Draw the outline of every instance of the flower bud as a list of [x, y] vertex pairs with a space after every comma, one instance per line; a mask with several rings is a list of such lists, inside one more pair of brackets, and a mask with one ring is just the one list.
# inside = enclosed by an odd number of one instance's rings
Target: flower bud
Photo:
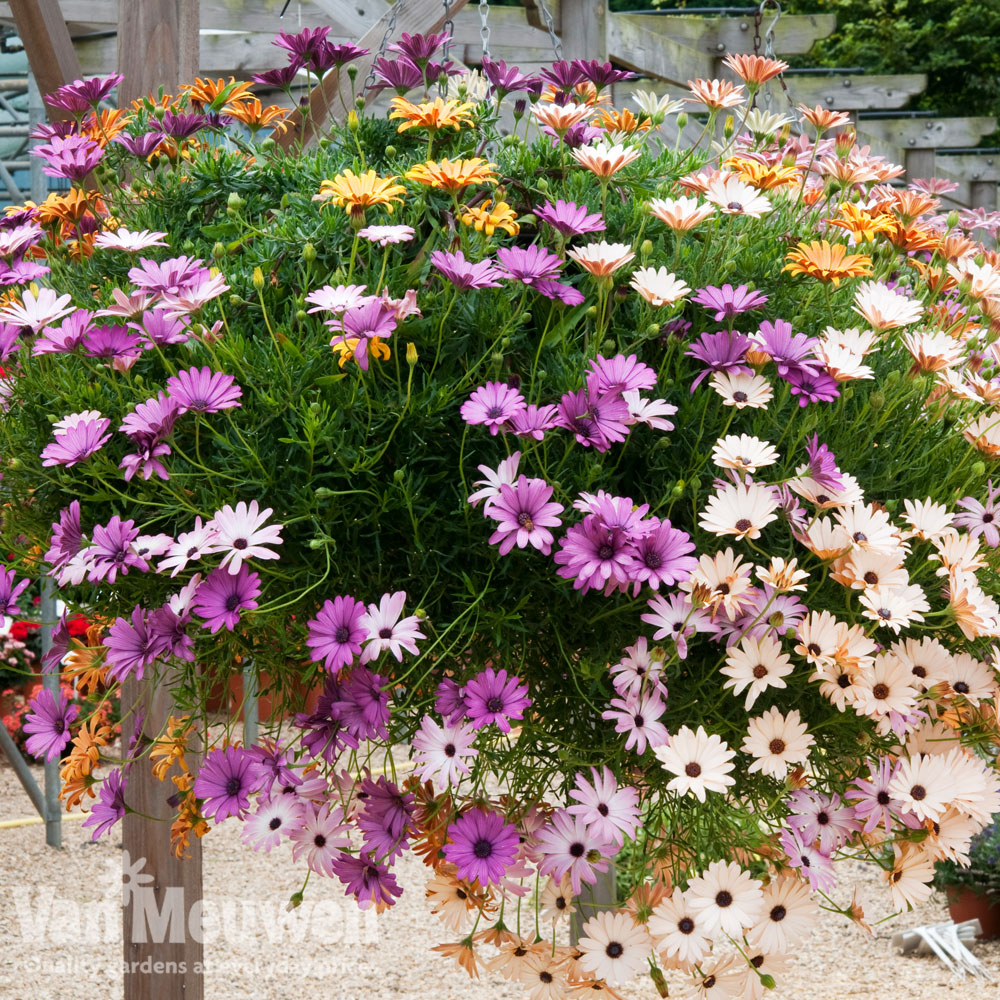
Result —
[[268, 151], [274, 148], [276, 144], [273, 138], [267, 136], [260, 144], [260, 148], [263, 150]]
[[422, 620], [427, 620], [428, 616], [426, 610], [421, 607], [417, 607], [414, 611], [414, 616]]
[[231, 192], [228, 197], [227, 202], [227, 207], [238, 208], [242, 207], [245, 203], [244, 199], [240, 196], [238, 192]]
[[526, 111], [527, 103], [523, 98], [515, 100], [513, 115], [516, 121], [519, 121], [524, 115]]
[[977, 461], [972, 466], [972, 472], [975, 477], [981, 478], [985, 475], [986, 469], [985, 464], [981, 461]]
[[350, 79], [353, 83], [356, 79], [358, 74], [358, 67], [352, 64], [347, 67], [347, 73]]
[[503, 364], [504, 357], [503, 353], [499, 352], [494, 352], [491, 356], [491, 360], [494, 365], [498, 367]]
[[227, 252], [226, 246], [220, 240], [214, 243], [212, 250], [212, 257], [216, 259], [220, 259], [226, 256]]
[[616, 342], [611, 339], [605, 339], [601, 345], [601, 350], [606, 354], [612, 354], [616, 348]]
[[387, 145], [384, 149], [385, 157], [394, 157], [397, 152], [396, 147], [392, 145]]
[[869, 407], [875, 412], [879, 412], [884, 406], [886, 401], [885, 396], [881, 391], [876, 390], [869, 398]]
[[776, 983], [774, 977], [769, 974], [763, 973], [765, 974], [759, 974], [761, 984], [767, 989], [775, 989]]
[[300, 309], [296, 311], [295, 317], [298, 322], [305, 322], [308, 318], [308, 313], [304, 310]]
[[156, 105], [153, 110], [153, 115], [158, 121], [162, 121], [165, 115], [166, 109], [161, 105]]
[[953, 210], [947, 215], [946, 220], [947, 227], [949, 230], [955, 227], [959, 221], [959, 213]]
[[393, 479], [395, 483], [400, 484], [404, 481], [405, 477], [405, 469], [396, 469], [393, 474]]
[[537, 180], [536, 185], [539, 191], [545, 192], [549, 190], [549, 185], [547, 179], [542, 177]]
[[647, 327], [646, 332], [647, 337], [657, 337], [660, 332], [660, 323], [652, 323]]
[[687, 124], [689, 119], [687, 113], [682, 111], [678, 114], [676, 119], [677, 125], [679, 129], [683, 129]]
[[348, 113], [347, 120], [347, 126], [350, 132], [357, 132], [360, 126], [360, 123], [358, 115], [356, 111], [353, 110]]
[[319, 487], [313, 492], [316, 499], [327, 499], [336, 495], [334, 491], [326, 487]]
[[303, 901], [303, 893], [300, 891], [295, 892], [297, 893], [292, 894], [286, 907], [286, 911], [290, 912], [292, 910], [299, 907]]
[[645, 259], [653, 252], [654, 247], [652, 241], [648, 239], [644, 239], [639, 248], [641, 257]]
[[658, 994], [661, 998], [665, 998], [669, 997], [669, 989], [663, 971], [657, 967], [653, 967], [649, 974], [657, 990]]
[[235, 294], [231, 294], [228, 298], [228, 305], [235, 307], [241, 305], [244, 301], [239, 295]]
[[[672, 489], [671, 496], [676, 499], [683, 495], [685, 488], [685, 484], [684, 480], [679, 480]], [[665, 438], [660, 440], [666, 440]]]
[[407, 342], [406, 347], [406, 363], [412, 366], [416, 364], [418, 359], [418, 353], [415, 344], [412, 342]]
[[730, 115], [726, 117], [723, 128], [723, 135], [725, 140], [728, 141], [732, 136], [735, 130], [735, 123], [733, 115]]
[[598, 314], [598, 310], [596, 305], [591, 305], [587, 311], [587, 315], [592, 318], [596, 318]]
[[302, 258], [307, 264], [315, 261], [317, 254], [315, 247], [311, 242], [307, 242], [303, 247], [302, 252]]
[[265, 281], [262, 270], [259, 266], [253, 269], [252, 280], [253, 287], [258, 291], [261, 291], [264, 287]]

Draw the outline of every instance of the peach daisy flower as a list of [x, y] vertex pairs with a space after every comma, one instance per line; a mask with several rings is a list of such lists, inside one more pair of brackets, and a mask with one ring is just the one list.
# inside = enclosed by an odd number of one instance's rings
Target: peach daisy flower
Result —
[[615, 271], [632, 260], [635, 255], [630, 246], [625, 244], [602, 241], [567, 250], [567, 255], [596, 278], [609, 278]]
[[725, 436], [719, 439], [713, 447], [712, 460], [719, 467], [733, 469], [754, 474], [760, 468], [776, 463], [779, 458], [777, 451], [767, 442], [747, 434]]
[[861, 670], [858, 676], [854, 678], [854, 706], [857, 713], [876, 718], [887, 715], [891, 710], [906, 716], [916, 705], [917, 691], [913, 684], [914, 678], [908, 665], [890, 653], [883, 652], [876, 656], [872, 665]]
[[921, 540], [935, 541], [955, 533], [952, 523], [954, 515], [942, 504], [927, 498], [923, 501], [904, 499], [904, 511], [903, 518], [911, 525], [911, 531], [904, 533], [904, 536], [915, 537]]
[[900, 802], [906, 811], [912, 813], [919, 820], [938, 820], [946, 807], [950, 798], [950, 778], [947, 765], [949, 757], [941, 754], [903, 759], [890, 783], [889, 793]]
[[959, 735], [950, 727], [940, 720], [926, 719], [908, 735], [903, 751], [912, 760], [920, 757], [937, 755], [944, 756], [952, 750], [961, 747]]
[[985, 555], [981, 552], [978, 538], [969, 535], [960, 534], [956, 531], [933, 540], [935, 551], [928, 556], [928, 561], [939, 562], [940, 566], [936, 572], [936, 576], [943, 577], [963, 573], [972, 574], [986, 566]]
[[687, 894], [690, 908], [702, 916], [702, 922], [711, 930], [718, 930], [734, 939], [741, 939], [744, 930], [756, 922], [763, 906], [763, 895], [760, 883], [734, 861], [727, 862], [719, 860], [711, 863], [705, 871], [689, 880]]
[[798, 109], [803, 120], [813, 125], [819, 135], [830, 129], [850, 124], [850, 117], [847, 113], [833, 111], [820, 105], [811, 108], [806, 105], [799, 105]]
[[893, 844], [894, 860], [892, 869], [884, 875], [889, 885], [893, 904], [898, 912], [927, 901], [933, 892], [934, 867], [930, 858], [920, 846], [911, 843]]
[[679, 589], [691, 595], [692, 606], [698, 607], [709, 605], [714, 612], [722, 605], [730, 618], [737, 618], [743, 605], [751, 596], [752, 585], [751, 574], [754, 566], [742, 562], [742, 556], [735, 555], [731, 547], [712, 556], [705, 554], [700, 557], [698, 564], [689, 579], [679, 584]]
[[821, 509], [848, 508], [863, 502], [863, 492], [856, 478], [849, 474], [841, 472], [842, 487], [838, 490], [826, 484], [820, 484], [810, 477], [800, 476], [788, 481], [789, 488], [808, 501]]
[[819, 909], [806, 882], [792, 875], [780, 875], [763, 888], [762, 916], [747, 935], [752, 945], [768, 954], [785, 954], [803, 940], [815, 924], [819, 914]]
[[771, 200], [759, 193], [757, 189], [741, 180], [733, 174], [718, 174], [709, 183], [705, 192], [706, 200], [717, 206], [723, 214], [736, 215], [745, 215], [756, 218], [772, 210]]
[[773, 397], [773, 389], [767, 379], [760, 375], [714, 373], [708, 382], [722, 398], [725, 405], [734, 406], [738, 409], [749, 408], [759, 408], [764, 409]]
[[746, 96], [743, 86], [736, 85], [729, 81], [699, 79], [694, 81], [688, 80], [688, 87], [693, 96], [684, 100], [690, 103], [697, 103], [702, 104], [710, 109], [719, 110], [738, 106], [744, 102]]
[[745, 485], [727, 485], [713, 495], [699, 517], [699, 525], [706, 530], [711, 531], [719, 537], [732, 533], [738, 539], [748, 538], [757, 540], [763, 527], [777, 519], [778, 502], [771, 487], [760, 484]]
[[963, 344], [943, 331], [924, 330], [905, 333], [902, 338], [902, 343], [913, 359], [913, 364], [910, 370], [913, 375], [919, 372], [936, 372], [946, 368], [955, 367], [961, 359], [964, 351]]
[[653, 944], [645, 927], [636, 923], [631, 914], [626, 911], [606, 911], [597, 914], [584, 923], [577, 947], [583, 953], [579, 960], [580, 968], [597, 979], [603, 980], [613, 986], [622, 984], [632, 979], [644, 969], [648, 969], [648, 959]]
[[670, 228], [676, 231], [689, 231], [715, 213], [715, 206], [708, 204], [702, 204], [694, 197], [681, 196], [677, 198], [667, 199], [653, 198], [649, 203], [649, 210], [651, 214], [662, 221]]
[[981, 589], [975, 576], [969, 573], [954, 573], [949, 576], [949, 581], [946, 591], [950, 608], [955, 617], [956, 624], [968, 640], [989, 636], [994, 637], [1000, 635], [1000, 607], [995, 600]]
[[703, 726], [699, 726], [696, 732], [684, 725], [677, 733], [670, 737], [670, 743], [654, 748], [654, 752], [664, 769], [676, 776], [666, 786], [681, 796], [692, 792], [700, 802], [705, 802], [706, 791], [723, 792], [736, 782], [729, 774], [735, 767], [732, 761], [736, 754], [719, 736], [707, 733]]
[[789, 64], [781, 60], [757, 55], [729, 53], [723, 61], [737, 76], [749, 85], [749, 89], [754, 90], [762, 84], [776, 77], [789, 68]]
[[904, 555], [901, 549], [894, 553], [887, 554], [854, 549], [849, 553], [833, 563], [831, 577], [845, 587], [863, 590], [880, 586], [893, 587], [906, 586], [909, 582], [909, 575], [903, 564]]
[[755, 759], [748, 769], [751, 773], [760, 772], [782, 781], [787, 776], [788, 765], [805, 763], [815, 742], [801, 719], [798, 709], [791, 711], [784, 717], [775, 706], [768, 710], [762, 716], [751, 718], [741, 750]]
[[871, 504], [865, 505], [857, 504], [834, 512], [834, 520], [845, 530], [851, 545], [858, 549], [885, 554], [893, 554], [903, 547], [899, 530], [891, 523], [888, 513]]
[[963, 430], [963, 437], [978, 450], [991, 458], [1000, 457], [1000, 417], [995, 413], [985, 413], [969, 424]]
[[687, 284], [668, 271], [666, 267], [662, 266], [657, 268], [643, 267], [634, 271], [629, 284], [648, 302], [655, 307], [673, 304], [688, 295], [691, 290]]
[[839, 343], [820, 339], [817, 348], [817, 355], [829, 374], [839, 382], [867, 379], [874, 379], [873, 369], [864, 363], [864, 355], [854, 352], [844, 345]]
[[647, 924], [648, 929], [658, 953], [665, 958], [683, 963], [697, 963], [712, 950], [712, 930], [699, 911], [691, 907], [689, 895], [676, 886], [670, 897], [662, 901], [655, 906]]
[[855, 296], [855, 304], [852, 308], [864, 318], [874, 329], [882, 331], [910, 325], [918, 320], [923, 313], [923, 307], [920, 302], [888, 288], [885, 284], [874, 281], [866, 281], [858, 286]]
[[851, 547], [850, 539], [842, 527], [836, 524], [829, 518], [816, 518], [805, 530], [796, 536], [797, 540], [822, 560], [828, 560], [846, 553]]
[[970, 862], [968, 854], [972, 837], [979, 831], [979, 826], [969, 816], [954, 808], [948, 807], [938, 821], [927, 825], [928, 837], [922, 844], [922, 848], [932, 861], [951, 860], [962, 866], [968, 866]]
[[939, 641], [930, 637], [924, 637], [919, 640], [907, 639], [895, 642], [890, 648], [890, 652], [907, 667], [912, 677], [911, 683], [919, 690], [926, 690], [948, 679], [952, 655]]
[[749, 711], [761, 693], [769, 687], [783, 688], [787, 686], [783, 678], [792, 672], [793, 667], [789, 656], [782, 652], [781, 644], [768, 636], [757, 639], [744, 635], [738, 648], [730, 647], [726, 661], [720, 672], [730, 679], [723, 684], [724, 689], [731, 689], [736, 697], [747, 690], [744, 708]]
[[560, 104], [544, 102], [538, 102], [532, 106], [531, 111], [540, 124], [545, 125], [560, 134], [567, 132], [575, 125], [585, 120], [593, 114], [594, 109], [584, 104], [579, 104], [571, 102], [564, 105]]
[[579, 164], [594, 173], [598, 178], [605, 179], [609, 178], [640, 156], [640, 149], [619, 144], [609, 145], [601, 141], [592, 146], [585, 146], [572, 150], [572, 154]]
[[809, 572], [798, 569], [796, 557], [787, 561], [781, 557], [773, 557], [767, 567], [756, 567], [756, 575], [761, 582], [772, 587], [777, 593], [802, 592], [806, 590], [804, 583], [809, 577]]
[[958, 283], [960, 291], [975, 299], [1000, 295], [1000, 272], [991, 263], [977, 264], [972, 257], [963, 257], [956, 262], [947, 264], [947, 272]]
[[968, 653], [962, 652], [955, 654], [950, 661], [947, 679], [952, 691], [973, 702], [993, 699], [997, 692], [997, 683], [995, 670], [991, 665], [975, 658]]
[[921, 612], [931, 610], [922, 589], [914, 583], [902, 588], [879, 587], [867, 590], [860, 596], [860, 602], [864, 608], [863, 616], [872, 620], [879, 626], [890, 628], [898, 635], [901, 628], [909, 628], [912, 624], [925, 621]]

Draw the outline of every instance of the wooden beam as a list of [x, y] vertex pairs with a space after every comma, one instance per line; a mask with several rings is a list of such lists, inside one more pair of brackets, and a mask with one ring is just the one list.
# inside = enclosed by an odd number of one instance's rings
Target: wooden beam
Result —
[[579, 59], [607, 61], [610, 43], [607, 33], [608, 18], [606, 0], [562, 0], [561, 23], [561, 33], [562, 53], [564, 60]]
[[859, 119], [856, 126], [861, 142], [869, 140], [902, 150], [954, 146], [974, 146], [986, 135], [996, 129], [996, 119], [992, 117], [956, 117], [952, 118], [884, 119]]
[[[132, 878], [123, 913], [124, 1000], [204, 1000], [203, 947], [199, 915], [202, 895], [202, 841], [192, 834], [187, 859], [176, 858], [171, 851], [169, 822], [177, 812], [167, 799], [177, 791], [169, 777], [161, 782], [153, 775], [148, 754], [149, 742], [162, 732], [174, 708], [166, 677], [147, 677], [140, 681], [130, 677], [122, 684], [123, 731], [142, 712], [145, 716], [138, 750], [144, 754], [132, 764], [124, 794], [128, 810], [122, 822], [123, 860], [135, 866], [143, 859], [142, 871], [154, 880], [141, 887]], [[197, 754], [186, 754], [189, 764], [197, 765]], [[123, 746], [129, 743], [123, 733]]]
[[[286, 150], [299, 143], [304, 146], [319, 134], [330, 118], [335, 120], [340, 109], [340, 80], [337, 71], [330, 71], [310, 95], [307, 115], [298, 110], [288, 119], [288, 129], [275, 140]], [[430, 33], [439, 31], [445, 22], [445, 12], [441, 0], [409, 0], [405, 7], [398, 12], [395, 29], [398, 34], [415, 32]], [[360, 47], [369, 49], [371, 53], [353, 62], [359, 80], [365, 80], [387, 27], [389, 14], [375, 24], [358, 42]], [[455, 15], [464, 7], [468, 0], [452, 0], [451, 14]]]
[[901, 107], [926, 88], [927, 78], [925, 74], [875, 75], [861, 75], [839, 74], [831, 76], [793, 75], [784, 78], [793, 101], [811, 106], [822, 105], [830, 109], [843, 111], [893, 109]]
[[192, 81], [199, 70], [199, 0], [121, 0], [117, 45], [117, 64], [124, 78], [117, 91], [120, 105], [154, 92], [162, 85], [168, 93], [175, 93], [179, 84]]
[[1000, 155], [992, 153], [967, 153], [969, 154], [942, 155], [938, 161], [942, 169], [947, 171], [948, 175], [954, 179], [961, 179], [971, 182], [1000, 182]]
[[[80, 66], [65, 22], [57, 0], [19, 0], [13, 5], [12, 16], [25, 49], [31, 70], [42, 96], [51, 93], [64, 84], [70, 83], [81, 76]], [[54, 120], [72, 118], [71, 112], [48, 108], [49, 117]]]
[[[547, 24], [539, 0], [521, 0], [522, 7], [524, 8], [527, 21], [530, 26], [547, 31]], [[559, 34], [561, 26], [561, 0], [544, 0], [544, 4], [553, 22], [554, 31]]]
[[[795, 15], [782, 14], [774, 30], [774, 48], [778, 55], [800, 54], [808, 52], [816, 41], [832, 34], [836, 29], [836, 14]], [[753, 18], [724, 17], [708, 20], [708, 29], [703, 32], [699, 47], [706, 51], [712, 51], [720, 57], [728, 52], [753, 54]], [[683, 22], [695, 22], [694, 28], [705, 19], [680, 15], [665, 17], [666, 21], [679, 23], [672, 29], [679, 33]], [[762, 38], [774, 15], [766, 11], [761, 28]]]
[[609, 57], [636, 71], [680, 84], [699, 78], [710, 78], [713, 71], [713, 57], [689, 46], [674, 41], [664, 30], [669, 27], [670, 18], [652, 15], [614, 13], [607, 16], [607, 53]]

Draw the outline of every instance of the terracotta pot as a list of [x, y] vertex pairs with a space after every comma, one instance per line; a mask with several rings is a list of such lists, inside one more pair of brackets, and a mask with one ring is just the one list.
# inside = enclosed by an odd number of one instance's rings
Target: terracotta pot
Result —
[[[239, 712], [239, 719], [243, 718], [242, 706], [243, 702], [243, 682], [242, 675], [232, 675], [229, 679], [229, 702], [231, 715]], [[261, 722], [266, 721], [276, 716], [276, 705], [277, 699], [273, 699], [270, 692], [266, 692], [258, 697], [258, 717]], [[304, 685], [296, 683], [295, 688], [297, 694], [305, 695], [304, 712], [310, 712], [314, 711], [317, 699], [323, 691], [324, 686], [322, 682], [308, 691]], [[267, 688], [271, 682], [270, 676], [266, 672], [261, 674], [260, 682], [262, 688]]]
[[955, 924], [974, 919], [979, 919], [982, 931], [979, 938], [1000, 938], [1000, 893], [977, 893], [965, 886], [948, 886], [947, 893], [950, 915]]

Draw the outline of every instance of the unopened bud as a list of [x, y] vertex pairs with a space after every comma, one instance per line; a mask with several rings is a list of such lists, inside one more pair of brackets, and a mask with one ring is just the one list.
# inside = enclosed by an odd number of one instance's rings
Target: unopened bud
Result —
[[231, 294], [228, 298], [228, 305], [235, 307], [241, 305], [244, 301], [240, 295], [236, 294]]
[[300, 309], [296, 311], [295, 317], [298, 322], [305, 322], [308, 318], [308, 313], [304, 310]]
[[733, 115], [730, 115], [726, 117], [723, 128], [723, 137], [728, 141], [732, 136], [735, 130], [735, 123]]
[[653, 252], [654, 246], [651, 240], [645, 238], [640, 245], [640, 255], [644, 258], [646, 258]]
[[334, 491], [326, 487], [319, 487], [314, 492], [314, 496], [318, 499], [327, 499], [332, 497], [336, 494]]
[[226, 256], [227, 252], [226, 246], [220, 240], [214, 243], [212, 250], [212, 257], [216, 259], [220, 259]]
[[946, 218], [946, 223], [949, 230], [955, 227], [959, 221], [959, 213], [956, 211], [951, 211]]
[[307, 264], [315, 261], [317, 254], [315, 247], [311, 242], [307, 242], [303, 247], [302, 252], [302, 258]]
[[647, 337], [655, 337], [659, 335], [660, 331], [660, 323], [652, 323], [647, 327], [646, 332]]
[[265, 281], [262, 270], [259, 266], [253, 269], [252, 278], [253, 287], [260, 292], [264, 287]]
[[350, 79], [353, 83], [356, 79], [358, 74], [358, 69], [356, 65], [351, 64], [347, 68], [347, 73]]
[[412, 342], [407, 342], [406, 347], [406, 358], [407, 364], [411, 365], [411, 366], [416, 364], [418, 359], [418, 353], [415, 344]]
[[401, 484], [405, 478], [405, 470], [401, 469], [396, 469], [393, 474], [393, 479], [397, 484]]
[[347, 127], [352, 132], [357, 132], [360, 126], [360, 123], [358, 115], [356, 111], [353, 110], [348, 113], [347, 120]]
[[524, 115], [526, 111], [527, 103], [525, 99], [522, 98], [515, 100], [513, 112], [515, 120], [520, 120]]
[[317, 536], [309, 541], [308, 546], [311, 550], [319, 550], [325, 548], [328, 543], [328, 539], [324, 536]]
[[303, 892], [299, 891], [291, 895], [285, 910], [289, 912], [292, 910], [299, 907], [303, 901]]
[[767, 989], [775, 989], [776, 983], [774, 977], [769, 974], [763, 973], [765, 974], [759, 974], [761, 984]]
[[395, 156], [397, 152], [396, 146], [392, 145], [387, 145], [384, 150], [385, 156], [390, 158]]
[[541, 176], [536, 183], [536, 187], [541, 191], [545, 192], [549, 190], [549, 185], [547, 179]]
[[687, 124], [689, 119], [687, 113], [682, 111], [677, 116], [676, 121], [679, 129], [683, 129]]
[[587, 316], [594, 318], [598, 315], [598, 310], [596, 305], [591, 305], [587, 311]]
[[880, 391], [876, 390], [869, 398], [869, 407], [875, 412], [879, 412], [884, 406], [886, 401], [884, 394]]
[[984, 476], [986, 471], [985, 464], [981, 461], [977, 461], [972, 466], [972, 472], [975, 477], [980, 478]]
[[239, 208], [243, 206], [245, 202], [239, 194], [238, 192], [231, 192], [228, 197], [227, 202], [228, 207]]

